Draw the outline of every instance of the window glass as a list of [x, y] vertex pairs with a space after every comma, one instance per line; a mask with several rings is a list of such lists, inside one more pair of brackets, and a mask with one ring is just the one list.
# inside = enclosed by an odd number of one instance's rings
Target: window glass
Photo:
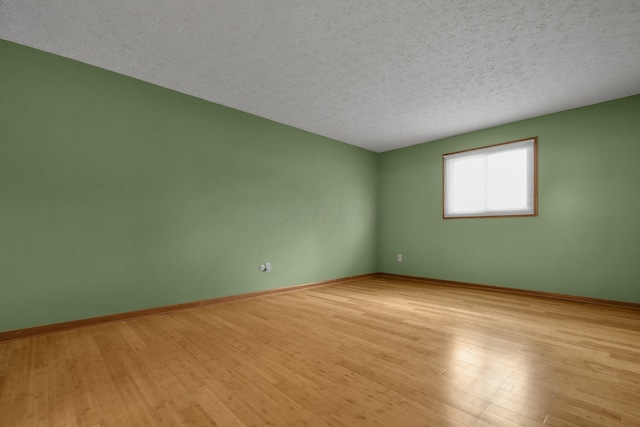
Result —
[[537, 138], [517, 141], [443, 155], [443, 214], [444, 218], [506, 216], [537, 215], [537, 203], [536, 162]]

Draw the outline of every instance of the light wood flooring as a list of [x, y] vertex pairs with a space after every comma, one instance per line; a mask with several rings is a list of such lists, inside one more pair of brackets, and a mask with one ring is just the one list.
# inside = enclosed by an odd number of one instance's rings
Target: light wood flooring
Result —
[[640, 311], [441, 285], [430, 285], [394, 279], [372, 278], [352, 282], [242, 300], [60, 333], [0, 343], [0, 426], [298, 426], [640, 426]]

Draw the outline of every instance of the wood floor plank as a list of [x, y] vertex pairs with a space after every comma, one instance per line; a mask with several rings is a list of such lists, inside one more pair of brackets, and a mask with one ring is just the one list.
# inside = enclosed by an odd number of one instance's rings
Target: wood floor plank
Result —
[[0, 343], [0, 426], [228, 426], [237, 427], [270, 425], [331, 426], [639, 426], [640, 416], [640, 312], [629, 309], [547, 299], [539, 297], [386, 278], [366, 278], [360, 280], [196, 308], [71, 331]]

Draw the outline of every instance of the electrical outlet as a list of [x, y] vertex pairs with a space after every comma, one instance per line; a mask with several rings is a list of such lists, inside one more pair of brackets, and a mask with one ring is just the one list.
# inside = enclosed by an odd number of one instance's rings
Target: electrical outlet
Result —
[[397, 254], [397, 260], [398, 262], [402, 262], [403, 261], [403, 257], [402, 254]]
[[259, 270], [262, 272], [270, 272], [271, 270], [271, 263], [269, 262], [264, 263], [266, 264], [262, 264], [259, 266]]

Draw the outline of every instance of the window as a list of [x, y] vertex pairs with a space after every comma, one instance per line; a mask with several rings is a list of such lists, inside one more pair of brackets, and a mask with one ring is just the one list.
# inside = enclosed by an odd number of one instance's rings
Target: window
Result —
[[443, 218], [480, 217], [513, 216], [537, 216], [537, 138], [526, 139], [443, 155]]

